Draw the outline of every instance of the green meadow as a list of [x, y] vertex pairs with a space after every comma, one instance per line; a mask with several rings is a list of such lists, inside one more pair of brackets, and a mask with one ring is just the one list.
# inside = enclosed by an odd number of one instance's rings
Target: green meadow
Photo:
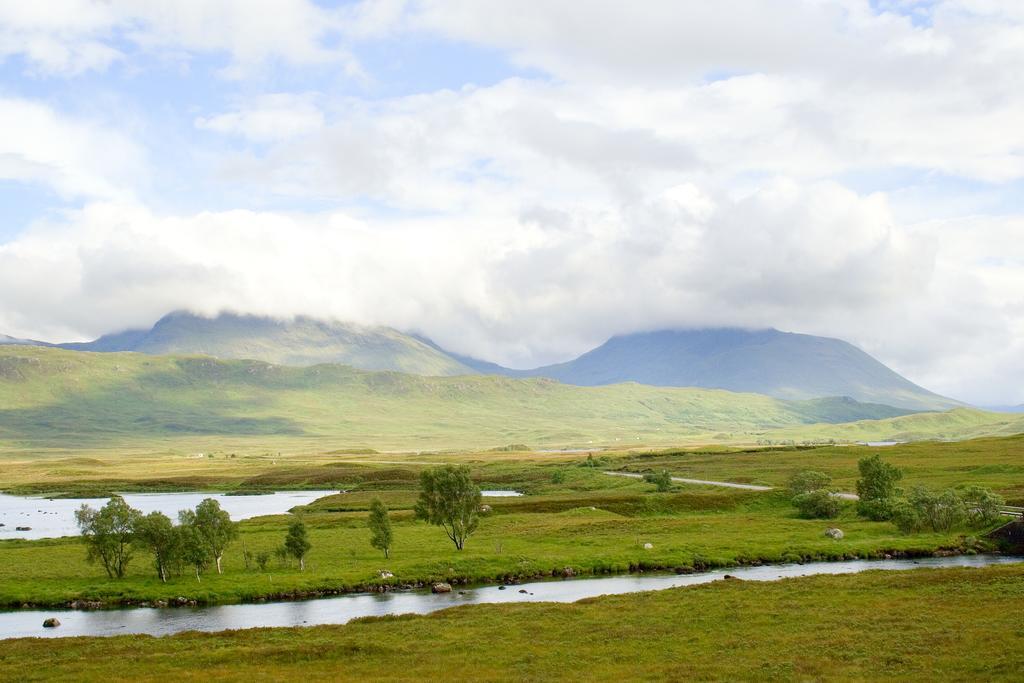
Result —
[[0, 651], [0, 680], [150, 681], [200, 677], [206, 681], [301, 680], [768, 680], [1018, 680], [1024, 667], [1024, 634], [1019, 617], [1024, 610], [1024, 563], [980, 569], [937, 569], [799, 578], [770, 583], [722, 581], [700, 586], [591, 599], [572, 604], [518, 604], [457, 607], [430, 615], [362, 619], [343, 626], [192, 633], [156, 638], [145, 636], [67, 639], [56, 643], [40, 639], [6, 641]]
[[[641, 480], [609, 476], [604, 471], [642, 472], [665, 469], [678, 476], [780, 486], [796, 471], [813, 468], [830, 473], [840, 489], [853, 490], [857, 459], [878, 451], [905, 471], [904, 486], [923, 485], [936, 489], [971, 484], [989, 485], [1015, 503], [1024, 487], [1024, 469], [1020, 465], [1022, 437], [956, 443], [910, 444], [891, 448], [835, 447], [744, 450], [718, 449], [607, 453], [590, 462], [585, 454], [489, 453], [424, 456], [334, 455], [297, 463], [284, 459], [247, 476], [245, 459], [225, 455], [190, 460], [193, 474], [178, 469], [162, 479], [157, 471], [126, 458], [65, 465], [105, 477], [83, 483], [75, 474], [46, 484], [52, 494], [67, 489], [95, 494], [107, 490], [170, 489], [208, 481], [193, 473], [209, 466], [223, 467], [222, 489], [248, 491], [276, 488], [327, 487], [345, 491], [296, 510], [308, 524], [313, 545], [305, 571], [274, 558], [264, 570], [245, 564], [244, 553], [271, 552], [281, 545], [290, 516], [269, 516], [241, 522], [239, 539], [227, 550], [223, 575], [207, 572], [200, 581], [183, 574], [165, 585], [157, 580], [148, 557], [138, 552], [124, 580], [108, 580], [98, 566], [86, 564], [84, 546], [75, 538], [0, 542], [0, 604], [60, 605], [76, 599], [134, 603], [183, 596], [205, 603], [246, 601], [259, 598], [361, 590], [381, 583], [381, 569], [395, 575], [385, 583], [397, 586], [444, 580], [480, 582], [558, 574], [569, 566], [578, 574], [600, 574], [645, 569], [673, 570], [750, 563], [881, 556], [888, 553], [929, 554], [940, 549], [971, 552], [984, 548], [979, 529], [956, 529], [947, 533], [902, 534], [891, 523], [860, 520], [848, 504], [837, 521], [799, 519], [784, 490], [761, 492], [681, 484], [662, 494]], [[463, 552], [456, 551], [440, 529], [412, 519], [420, 471], [431, 463], [447, 460], [469, 464], [474, 480], [483, 488], [519, 490], [524, 497], [486, 499], [491, 508]], [[370, 547], [366, 516], [372, 498], [381, 497], [391, 509], [396, 543], [390, 560]], [[845, 531], [842, 541], [824, 537], [824, 528], [835, 524]], [[29, 489], [28, 478], [35, 469], [28, 467], [17, 470], [20, 485]], [[48, 471], [65, 471], [58, 461], [48, 460]]]

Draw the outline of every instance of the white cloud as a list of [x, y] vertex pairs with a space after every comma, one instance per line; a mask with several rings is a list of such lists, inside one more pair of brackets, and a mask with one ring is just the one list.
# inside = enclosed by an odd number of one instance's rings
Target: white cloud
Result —
[[0, 98], [0, 179], [44, 184], [66, 198], [88, 198], [121, 199], [132, 196], [133, 189], [144, 183], [146, 174], [145, 153], [129, 138], [98, 124], [69, 118], [40, 103], [22, 99]]
[[256, 142], [267, 142], [291, 139], [322, 129], [324, 125], [324, 117], [313, 96], [281, 93], [261, 96], [244, 108], [234, 111], [207, 117], [198, 117], [194, 124], [199, 128], [226, 134], [239, 135]]
[[[242, 207], [307, 206], [296, 213], [246, 210], [175, 213], [176, 196], [161, 196], [162, 211], [133, 202], [130, 191], [146, 173], [138, 145], [104, 127], [60, 116], [47, 106], [23, 100], [0, 100], [0, 177], [46, 183], [67, 196], [87, 198], [84, 208], [0, 246], [0, 291], [19, 291], [0, 306], [0, 332], [50, 338], [91, 335], [150, 322], [172, 308], [231, 309], [278, 315], [304, 313], [421, 329], [454, 349], [520, 365], [563, 359], [618, 332], [674, 325], [765, 325], [848, 338], [933, 389], [973, 401], [1024, 402], [1022, 208], [1012, 190], [1024, 171], [1024, 16], [1014, 0], [883, 1], [880, 14], [866, 0], [792, 1], [723, 0], [712, 4], [649, 0], [641, 10], [610, 1], [522, 3], [493, 0], [383, 0], [330, 9], [304, 0], [277, 0], [254, 11], [248, 2], [70, 2], [61, 14], [0, 1], [0, 56], [20, 54], [40, 72], [72, 73], [134, 61], [136, 53], [228, 55], [229, 107], [190, 103], [169, 114], [202, 131], [181, 154], [212, 160], [213, 171], [192, 181], [211, 194], [234, 189]], [[330, 78], [309, 78], [325, 64], [359, 75], [352, 44], [427, 35], [496, 49], [544, 75], [398, 96], [337, 94]], [[251, 78], [256, 67], [277, 60], [295, 67], [302, 92], [288, 92], [280, 81]], [[1018, 216], [972, 216], [978, 205], [995, 205], [993, 195]], [[902, 176], [887, 193], [852, 190]], [[307, 209], [315, 201], [348, 208], [321, 213]]]
[[[14, 242], [0, 246], [0, 290], [22, 292], [0, 310], [0, 327], [10, 334], [59, 338], [90, 336], [127, 326], [147, 325], [169, 310], [185, 307], [211, 314], [224, 309], [283, 316], [301, 313], [422, 330], [453, 349], [520, 364], [558, 359], [581, 351], [617, 332], [680, 325], [763, 325], [837, 335], [858, 342], [937, 389], [970, 399], [1019, 400], [1021, 327], [1024, 258], [1017, 243], [1020, 221], [908, 226], [893, 225], [884, 197], [860, 197], [830, 182], [807, 187], [778, 179], [741, 198], [672, 187], [645, 205], [618, 212], [575, 207], [563, 214], [538, 212], [517, 219], [480, 215], [399, 221], [364, 221], [339, 213], [312, 215], [238, 211], [161, 217], [137, 205], [94, 204], [60, 222], [41, 224]], [[999, 354], [982, 353], [994, 339], [1000, 343]]]
[[[258, 4], [243, 0], [177, 0], [171, 3], [158, 0], [51, 0], [41, 3], [1, 0], [0, 5], [0, 56], [21, 55], [41, 72], [68, 75], [103, 69], [122, 57], [129, 46], [151, 52], [226, 53], [231, 59], [224, 75], [240, 77], [269, 60], [278, 59], [296, 66], [339, 64], [351, 75], [361, 75], [359, 64], [337, 38], [345, 32], [358, 30], [352, 10], [327, 10], [308, 0], [261, 0]], [[380, 19], [368, 16], [365, 21]]]

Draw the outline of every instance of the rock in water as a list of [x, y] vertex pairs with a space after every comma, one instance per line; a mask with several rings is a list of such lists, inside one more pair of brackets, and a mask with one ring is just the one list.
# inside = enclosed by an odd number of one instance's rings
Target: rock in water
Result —
[[443, 582], [437, 582], [432, 585], [431, 590], [433, 594], [449, 593], [453, 590], [450, 584]]
[[834, 539], [839, 540], [844, 538], [844, 532], [837, 528], [827, 528], [824, 534], [826, 536]]
[[48, 628], [54, 628], [60, 626], [61, 622], [56, 618], [47, 618], [43, 623], [43, 627]]

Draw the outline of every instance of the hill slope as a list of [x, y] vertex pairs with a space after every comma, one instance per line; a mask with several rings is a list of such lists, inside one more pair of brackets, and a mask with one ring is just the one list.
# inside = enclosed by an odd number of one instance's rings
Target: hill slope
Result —
[[172, 438], [191, 440], [207, 436], [251, 437], [268, 449], [280, 439], [301, 439], [347, 446], [362, 445], [378, 448], [463, 448], [525, 443], [535, 447], [672, 443], [748, 438], [755, 441], [764, 431], [867, 418], [885, 418], [905, 412], [887, 406], [863, 404], [848, 399], [782, 400], [760, 395], [690, 388], [662, 388], [631, 384], [600, 387], [575, 387], [544, 379], [519, 380], [495, 376], [425, 377], [389, 372], [366, 372], [339, 365], [285, 368], [256, 361], [220, 360], [207, 357], [151, 356], [129, 353], [85, 353], [38, 347], [0, 346], [0, 443], [27, 446], [104, 446]]
[[470, 359], [460, 358], [461, 362], [483, 372], [495, 372], [518, 377], [546, 377], [568, 384], [591, 386], [633, 381], [654, 386], [690, 386], [759, 393], [781, 398], [796, 399], [832, 396], [848, 396], [860, 401], [880, 403], [915, 410], [941, 410], [964, 405], [956, 401], [933, 393], [907, 380], [853, 345], [837, 339], [769, 330], [722, 329], [668, 330], [619, 336], [569, 362], [524, 371], [512, 370]]
[[308, 366], [323, 363], [340, 363], [367, 370], [392, 370], [424, 375], [449, 375], [472, 374], [472, 370], [443, 353], [413, 337], [385, 327], [367, 327], [302, 317], [286, 321], [246, 315], [222, 314], [212, 319], [178, 311], [164, 317], [149, 330], [132, 330], [104, 336], [92, 342], [61, 344], [57, 346], [71, 350], [106, 352], [131, 351], [149, 354], [199, 354], [228, 359], [253, 359], [283, 365]]

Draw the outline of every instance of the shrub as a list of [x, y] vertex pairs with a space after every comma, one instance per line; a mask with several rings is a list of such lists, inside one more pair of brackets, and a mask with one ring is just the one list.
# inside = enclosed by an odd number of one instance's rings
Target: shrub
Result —
[[993, 524], [1003, 518], [1000, 509], [1005, 503], [1004, 499], [990, 490], [981, 486], [973, 485], [964, 490], [963, 496], [967, 509], [968, 522], [973, 525], [980, 526], [987, 526]]
[[858, 506], [858, 513], [875, 521], [891, 520], [897, 505], [896, 501], [902, 492], [896, 485], [902, 477], [902, 472], [896, 467], [883, 461], [879, 455], [875, 455], [859, 460], [858, 466], [860, 477], [857, 482]]
[[824, 473], [811, 470], [806, 470], [795, 473], [790, 479], [788, 485], [790, 492], [793, 496], [809, 493], [823, 489], [827, 489], [831, 484], [831, 477]]
[[906, 533], [925, 531], [947, 531], [964, 523], [967, 518], [967, 507], [963, 499], [953, 490], [936, 493], [922, 487], [915, 487], [907, 498], [896, 506], [892, 519], [899, 529]]
[[656, 473], [644, 474], [644, 481], [655, 485], [658, 492], [667, 492], [671, 490], [672, 486], [672, 481], [671, 476], [666, 469]]
[[841, 510], [841, 502], [826, 489], [819, 489], [799, 494], [793, 497], [792, 502], [798, 510], [801, 517], [811, 519], [831, 519], [837, 517]]

